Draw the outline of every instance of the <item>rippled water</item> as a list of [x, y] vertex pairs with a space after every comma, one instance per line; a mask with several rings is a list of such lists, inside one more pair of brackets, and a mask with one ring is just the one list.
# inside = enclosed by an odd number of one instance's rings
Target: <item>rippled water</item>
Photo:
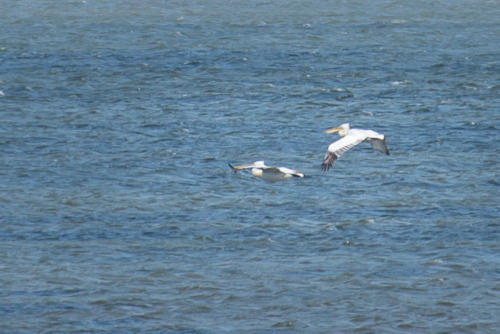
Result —
[[[348, 332], [370, 333], [497, 333], [500, 329], [499, 147], [500, 111], [500, 8], [496, 1], [209, 1], [23, 1], [0, 3], [0, 153], [0, 328], [7, 333], [49, 332], [315, 333]], [[323, 134], [324, 129], [344, 123], [385, 133], [391, 154], [387, 157], [362, 144], [344, 155], [327, 174], [319, 169], [328, 144], [337, 137]], [[309, 177], [268, 183], [247, 173], [233, 174], [227, 165], [257, 161], [299, 169]]]

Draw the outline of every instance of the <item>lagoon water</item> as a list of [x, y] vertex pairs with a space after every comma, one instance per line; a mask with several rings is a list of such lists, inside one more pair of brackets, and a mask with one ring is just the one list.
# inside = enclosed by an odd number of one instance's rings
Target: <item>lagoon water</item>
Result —
[[[0, 302], [0, 333], [498, 333], [500, 329], [500, 172], [500, 7], [496, 0], [406, 1], [401, 0], [349, 1], [96, 1], [19, 0], [0, 3]], [[330, 142], [337, 138], [322, 131], [345, 122], [384, 133], [392, 155], [386, 156], [362, 144], [342, 156], [328, 173], [320, 172], [321, 161]], [[243, 172], [233, 174], [227, 165], [257, 161], [299, 169], [309, 177], [268, 183]]]

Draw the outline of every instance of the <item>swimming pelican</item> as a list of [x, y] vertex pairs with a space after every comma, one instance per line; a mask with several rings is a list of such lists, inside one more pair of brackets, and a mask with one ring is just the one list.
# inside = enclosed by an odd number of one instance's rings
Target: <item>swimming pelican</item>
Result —
[[350, 129], [349, 123], [344, 123], [338, 127], [332, 128], [325, 131], [326, 134], [337, 132], [342, 138], [330, 144], [322, 164], [322, 170], [326, 171], [333, 166], [334, 162], [344, 153], [353, 147], [364, 141], [370, 141], [372, 148], [388, 155], [389, 155], [389, 151], [386, 145], [384, 135], [371, 130], [355, 129]]
[[284, 167], [270, 167], [265, 165], [263, 161], [257, 161], [250, 164], [245, 164], [237, 166], [228, 165], [236, 172], [243, 169], [247, 169], [251, 168], [251, 171], [254, 176], [259, 177], [271, 181], [276, 181], [288, 179], [292, 177], [296, 177], [303, 178], [304, 174], [295, 170]]

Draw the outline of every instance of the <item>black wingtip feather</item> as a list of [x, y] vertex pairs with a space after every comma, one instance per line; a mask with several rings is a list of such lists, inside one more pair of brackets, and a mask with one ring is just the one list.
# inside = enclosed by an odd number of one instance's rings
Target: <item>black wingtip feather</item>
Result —
[[385, 150], [385, 154], [388, 155], [390, 155], [390, 153], [387, 147], [386, 141], [384, 137], [384, 139], [383, 142]]
[[325, 156], [321, 167], [322, 171], [326, 172], [327, 171], [332, 167], [337, 158], [337, 157], [334, 153], [330, 152], [328, 152]]
[[233, 167], [229, 162], [228, 165], [232, 170], [235, 174], [237, 171], [237, 169]]

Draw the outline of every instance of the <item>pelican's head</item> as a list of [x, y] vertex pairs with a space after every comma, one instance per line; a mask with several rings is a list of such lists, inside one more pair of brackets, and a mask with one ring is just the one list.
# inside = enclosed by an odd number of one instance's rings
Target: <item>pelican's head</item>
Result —
[[338, 132], [341, 137], [346, 136], [349, 131], [350, 128], [349, 123], [344, 123], [337, 127], [326, 130], [325, 133], [328, 134]]
[[264, 163], [264, 161], [256, 161], [251, 164], [252, 169], [253, 168], [263, 168], [267, 167]]

